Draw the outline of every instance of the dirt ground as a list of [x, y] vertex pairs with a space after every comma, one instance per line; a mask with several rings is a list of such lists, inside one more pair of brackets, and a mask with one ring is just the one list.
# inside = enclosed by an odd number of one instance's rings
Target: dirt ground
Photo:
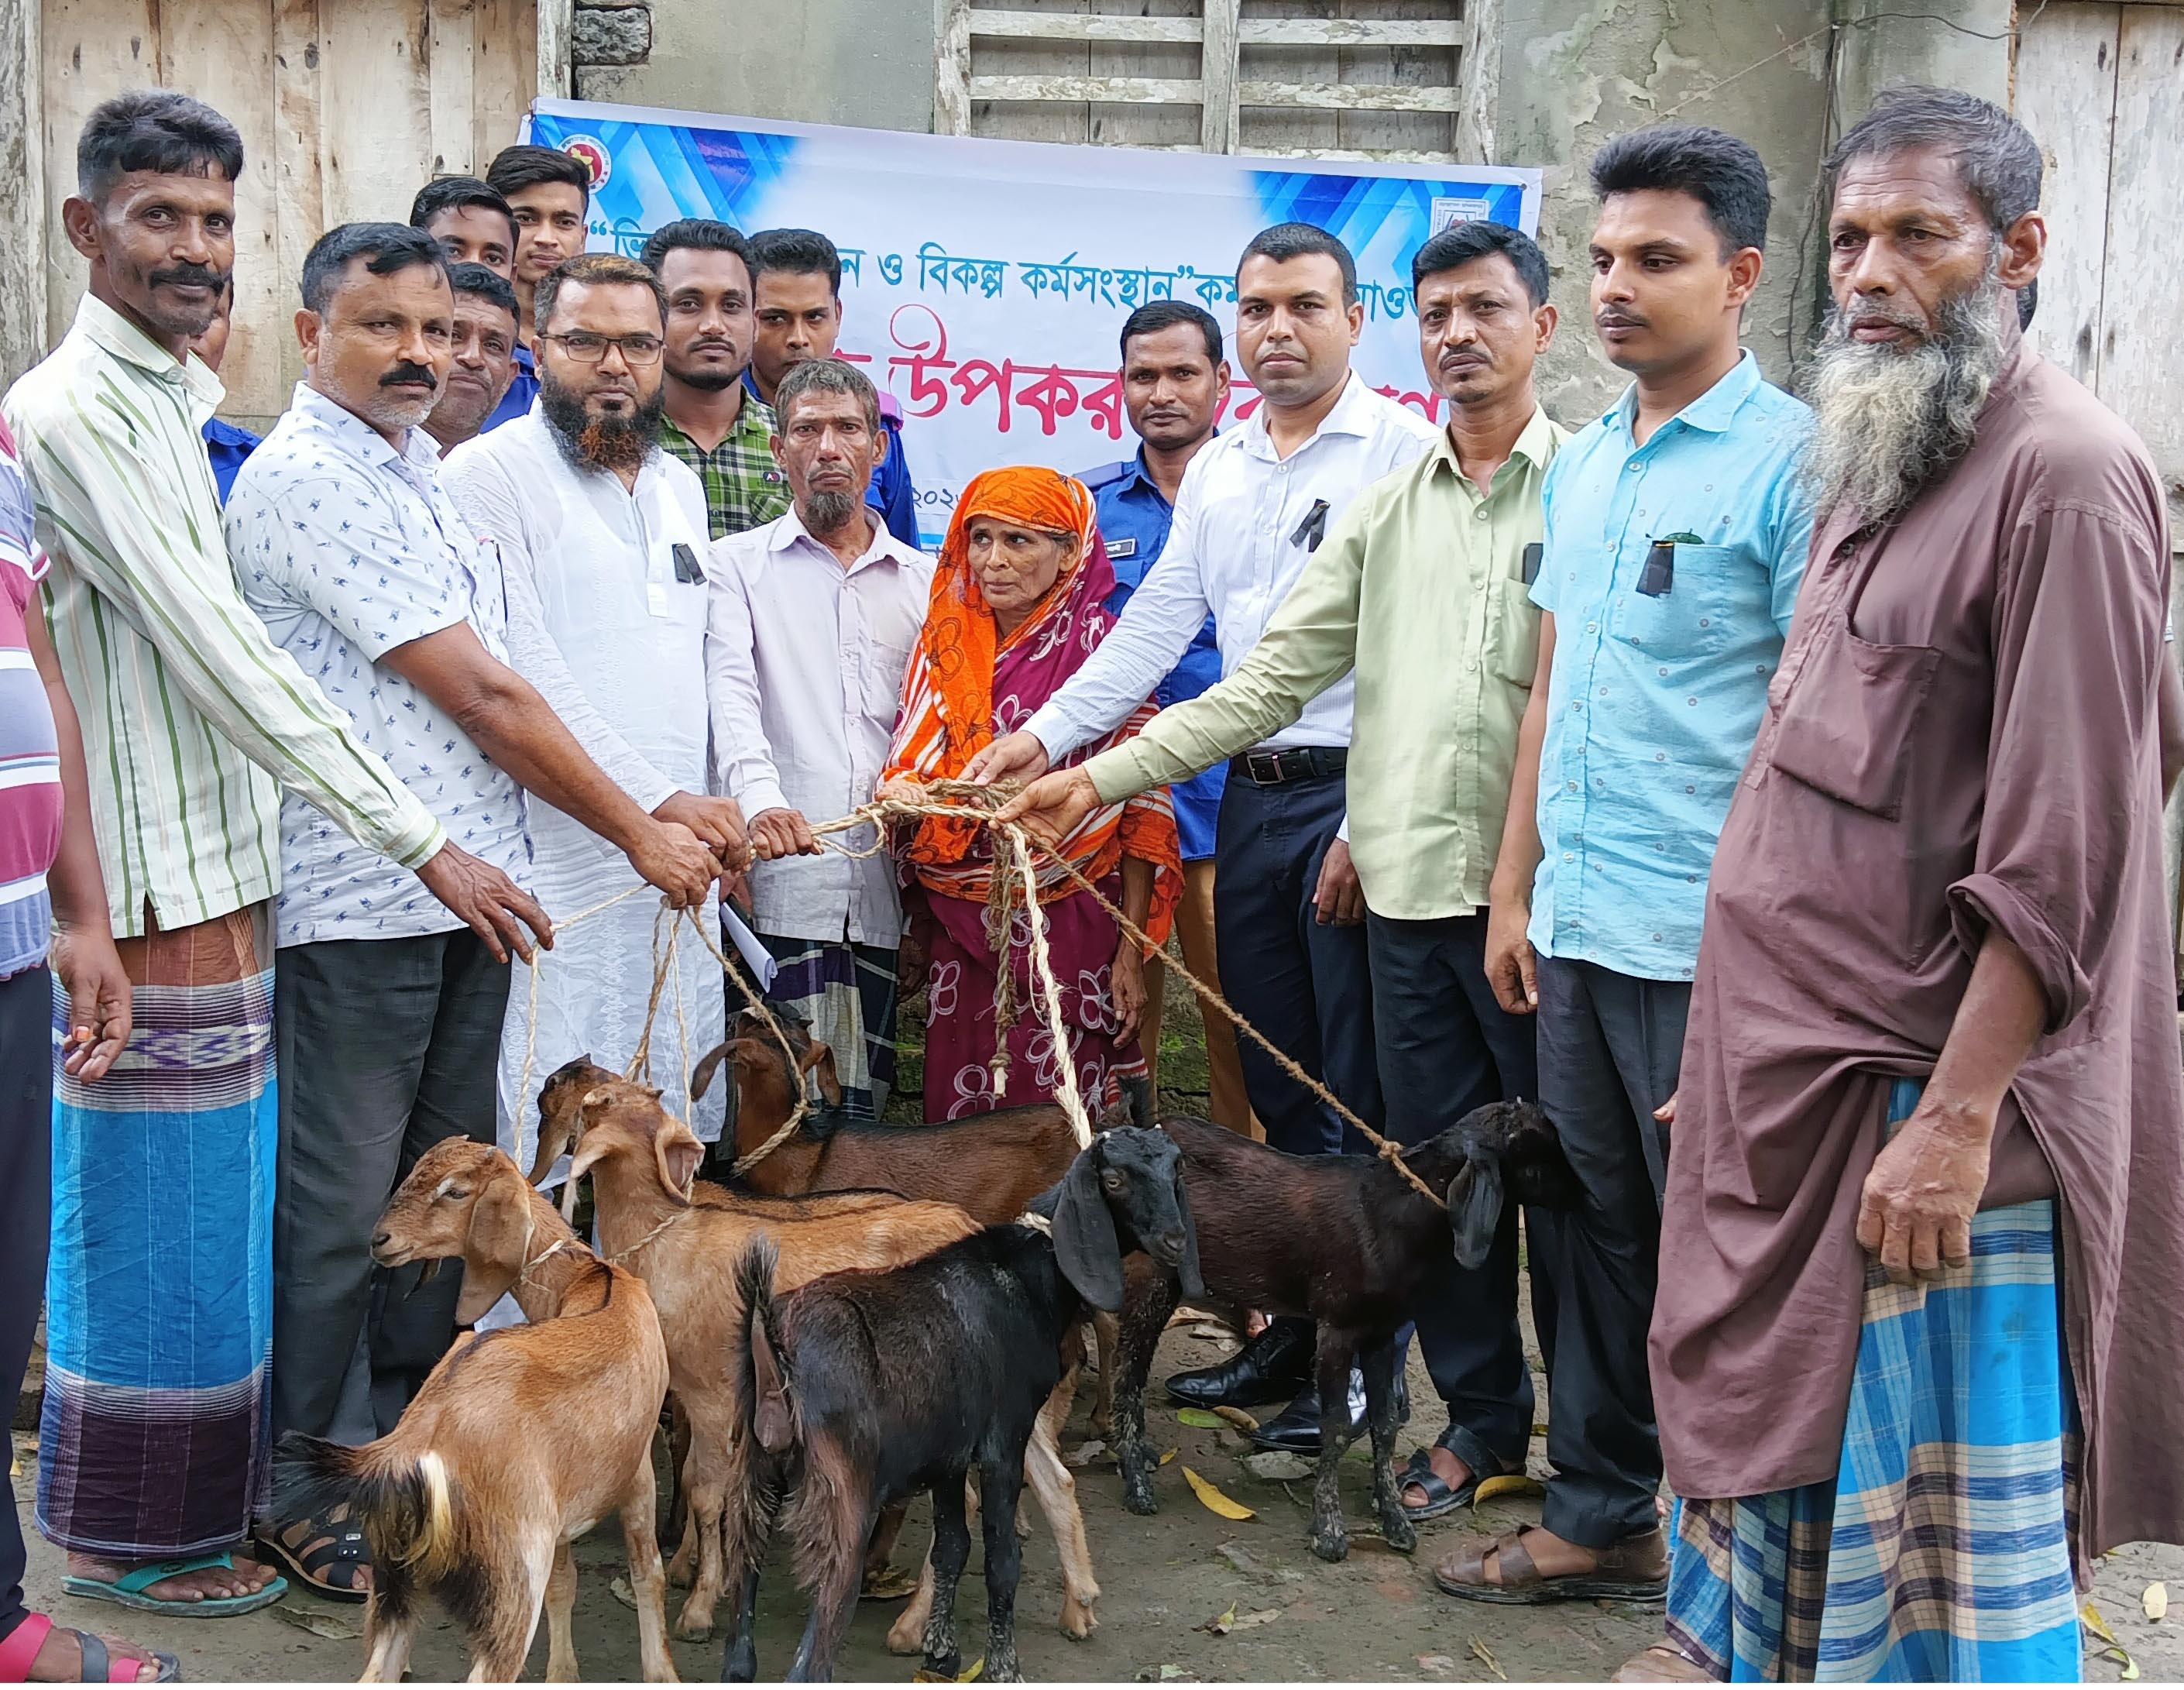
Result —
[[[1268, 1482], [1245, 1470], [1241, 1435], [1183, 1426], [1167, 1405], [1149, 1408], [1149, 1432], [1159, 1447], [1179, 1451], [1159, 1475], [1160, 1514], [1142, 1519], [1122, 1510], [1112, 1464], [1097, 1457], [1078, 1472], [1079, 1494], [1102, 1596], [1098, 1631], [1080, 1644], [1059, 1634], [1060, 1586], [1052, 1543], [1034, 1509], [1017, 1609], [1019, 1650], [1027, 1678], [1053, 1681], [1597, 1681], [1656, 1635], [1656, 1615], [1588, 1603], [1534, 1609], [1458, 1604], [1433, 1589], [1427, 1569], [1469, 1531], [1505, 1531], [1537, 1514], [1535, 1499], [1506, 1498], [1423, 1527], [1415, 1556], [1396, 1555], [1368, 1532], [1368, 1470], [1354, 1457], [1344, 1468], [1351, 1555], [1340, 1566], [1319, 1563], [1306, 1547], [1309, 1484]], [[17, 1486], [31, 1561], [26, 1591], [33, 1608], [177, 1651], [192, 1682], [352, 1680], [362, 1666], [361, 1610], [292, 1596], [274, 1609], [228, 1620], [170, 1621], [59, 1596], [61, 1556], [30, 1530], [28, 1499], [35, 1455], [19, 1435], [24, 1475]], [[2148, 1681], [2184, 1678], [2184, 1550], [2134, 1545], [2103, 1564], [2093, 1600]], [[609, 1591], [623, 1568], [618, 1531], [610, 1522], [578, 1544], [577, 1653], [586, 1680], [626, 1681], [637, 1673], [635, 1615]], [[778, 1556], [764, 1581], [758, 1632], [761, 1676], [777, 1678], [789, 1663], [805, 1610]], [[883, 1638], [900, 1603], [861, 1603], [839, 1676], [845, 1680], [907, 1682], [919, 1663], [887, 1654]], [[413, 1677], [456, 1680], [468, 1670], [457, 1634], [437, 1614], [418, 1640]], [[983, 1652], [984, 1593], [976, 1552], [959, 1595], [959, 1629], [967, 1663]], [[1153, 1375], [1215, 1359], [1223, 1347], [1179, 1327], [1170, 1331]], [[1180, 1470], [1184, 1463], [1256, 1514], [1244, 1522], [1218, 1519], [1193, 1498]], [[1405, 1452], [1438, 1428], [1430, 1386], [1414, 1354], [1410, 1380], [1414, 1416], [1400, 1447]], [[673, 1645], [679, 1672], [689, 1680], [718, 1676], [718, 1641]], [[2149, 1622], [2141, 1604], [2147, 1583], [2159, 1578], [2178, 1593], [2179, 1617]], [[922, 1505], [904, 1532], [896, 1562], [912, 1569], [927, 1541]], [[1084, 1444], [1089, 1400], [1081, 1397], [1064, 1453]], [[2120, 1665], [2088, 1657], [2089, 1681], [2115, 1682]], [[527, 1675], [543, 1675], [545, 1648], [542, 1626]], [[1204, 1628], [1232, 1609], [1236, 1626], [1223, 1636]]]

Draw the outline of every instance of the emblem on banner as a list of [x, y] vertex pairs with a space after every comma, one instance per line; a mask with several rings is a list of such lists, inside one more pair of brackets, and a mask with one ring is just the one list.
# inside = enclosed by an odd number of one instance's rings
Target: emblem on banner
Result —
[[579, 134], [571, 136], [563, 143], [562, 150], [584, 162], [590, 174], [592, 189], [595, 192], [607, 182], [611, 174], [611, 157], [604, 143], [591, 135]]
[[[1436, 234], [1460, 222], [1488, 219], [1490, 213], [1490, 204], [1485, 198], [1462, 197], [1435, 197], [1429, 203], [1429, 235]], [[570, 150], [575, 150], [572, 141]]]

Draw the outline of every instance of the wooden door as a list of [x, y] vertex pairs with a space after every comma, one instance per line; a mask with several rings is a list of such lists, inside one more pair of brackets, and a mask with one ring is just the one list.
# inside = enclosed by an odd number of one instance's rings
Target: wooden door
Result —
[[43, 0], [41, 23], [46, 344], [66, 331], [84, 283], [84, 267], [58, 230], [59, 205], [75, 191], [75, 142], [84, 117], [97, 103], [129, 86], [169, 86], [208, 101], [237, 125], [246, 152], [239, 183], [235, 330], [223, 373], [229, 416], [260, 421], [284, 410], [301, 366], [292, 326], [302, 259], [325, 229], [348, 220], [404, 220], [415, 191], [434, 175], [472, 172], [511, 141], [538, 83], [539, 0]]

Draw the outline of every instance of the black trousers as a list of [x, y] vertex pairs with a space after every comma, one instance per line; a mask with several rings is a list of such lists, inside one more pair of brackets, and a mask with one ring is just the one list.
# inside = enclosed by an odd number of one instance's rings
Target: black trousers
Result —
[[[1377, 1046], [1389, 1135], [1407, 1146], [1431, 1138], [1485, 1103], [1539, 1096], [1539, 1077], [1531, 1018], [1510, 1015], [1494, 999], [1485, 969], [1485, 912], [1433, 920], [1400, 920], [1368, 914]], [[1479, 1269], [1464, 1269], [1451, 1257], [1438, 1263], [1411, 1310], [1424, 1360], [1449, 1415], [1440, 1442], [1475, 1472], [1521, 1467], [1532, 1435], [1534, 1392], [1518, 1323], [1518, 1219], [1513, 1203], [1503, 1215], [1490, 1258]], [[1535, 1304], [1544, 1303], [1546, 1279], [1535, 1261]]]
[[467, 929], [422, 937], [315, 943], [279, 949], [275, 969], [280, 1131], [274, 1234], [275, 1314], [271, 1403], [274, 1429], [359, 1444], [387, 1432], [452, 1340], [461, 1263], [449, 1263], [421, 1287], [422, 1263], [389, 1271], [374, 1266], [369, 1244], [388, 1197], [425, 1150], [448, 1136], [494, 1141], [498, 1059], [510, 972]]
[[[1223, 990], [1239, 1012], [1377, 1130], [1383, 1129], [1384, 1108], [1374, 1046], [1372, 973], [1364, 927], [1320, 924], [1313, 901], [1323, 858], [1346, 812], [1346, 782], [1339, 772], [1263, 787], [1233, 775], [1224, 790], [1217, 829], [1216, 932]], [[1286, 1075], [1251, 1040], [1238, 1040], [1247, 1094], [1271, 1146], [1297, 1155], [1368, 1151], [1371, 1147], [1324, 1105]]]
[[1691, 995], [1690, 983], [1635, 979], [1591, 963], [1541, 957], [1538, 962], [1537, 1035], [1542, 1106], [1556, 1126], [1583, 1190], [1581, 1207], [1534, 1229], [1535, 1246], [1549, 1238], [1555, 1308], [1548, 1367], [1551, 1406], [1548, 1453], [1555, 1470], [1544, 1508], [1543, 1525], [1566, 1540], [1596, 1549], [1654, 1528], [1663, 1468], [1650, 1386], [1646, 1340], [1654, 1300], [1668, 1132], [1652, 1113], [1675, 1093]]
[[[20, 1390], [43, 1300], [50, 1222], [53, 1000], [51, 972], [43, 966], [0, 979], [0, 1401], [11, 1414]], [[0, 1640], [8, 1637], [27, 1615], [21, 1587], [27, 1558], [11, 1487], [10, 1504], [0, 1519]]]

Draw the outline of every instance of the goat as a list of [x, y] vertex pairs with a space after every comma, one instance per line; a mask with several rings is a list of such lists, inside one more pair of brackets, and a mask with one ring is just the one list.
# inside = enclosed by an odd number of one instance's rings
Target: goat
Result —
[[[769, 1246], [748, 1249], [738, 1268], [739, 1300], [746, 1310], [735, 1352], [746, 1438], [765, 1453], [744, 1465], [744, 1488], [729, 1509], [732, 1561], [755, 1569], [785, 1496], [800, 1581], [814, 1604], [788, 1678], [829, 1679], [857, 1599], [864, 1544], [879, 1509], [895, 1499], [928, 1491], [934, 1514], [936, 1596], [923, 1638], [926, 1670], [954, 1676], [961, 1659], [955, 1635], [955, 1597], [969, 1551], [964, 1485], [972, 1469], [980, 1475], [989, 1619], [986, 1678], [1017, 1679], [1012, 1609], [1022, 1563], [1012, 1518], [1033, 1431], [1070, 1363], [1065, 1353], [1085, 1306], [1112, 1311], [1122, 1304], [1125, 1250], [1145, 1250], [1191, 1288], [1198, 1283], [1196, 1242], [1175, 1144], [1148, 1129], [1103, 1133], [1030, 1211], [1050, 1224], [996, 1226], [894, 1272], [832, 1275], [783, 1297]], [[724, 1657], [723, 1677], [746, 1680], [755, 1672], [748, 1603]]]
[[665, 1637], [665, 1579], [656, 1542], [651, 1438], [668, 1380], [668, 1360], [652, 1300], [638, 1276], [599, 1260], [502, 1151], [456, 1138], [423, 1154], [383, 1213], [371, 1248], [382, 1266], [460, 1256], [465, 1276], [457, 1320], [467, 1325], [512, 1289], [529, 1323], [483, 1335], [450, 1352], [432, 1371], [392, 1434], [358, 1448], [291, 1433], [281, 1439], [273, 1476], [276, 1518], [320, 1517], [346, 1504], [371, 1541], [374, 1576], [365, 1615], [366, 1682], [401, 1682], [417, 1625], [420, 1589], [432, 1589], [464, 1629], [473, 1655], [472, 1681], [511, 1682], [519, 1676], [543, 1605], [549, 1630], [549, 1679], [577, 1679], [571, 1626], [576, 1587], [570, 1544], [610, 1510], [620, 1513], [636, 1601], [644, 1677], [651, 1682], [677, 1681]]
[[[983, 1226], [1010, 1223], [1064, 1176], [1079, 1150], [1067, 1113], [1056, 1104], [1030, 1105], [914, 1127], [847, 1119], [836, 1112], [844, 1097], [828, 1045], [813, 1039], [800, 1016], [776, 1011], [790, 1050], [748, 1008], [732, 1024], [730, 1037], [699, 1059], [690, 1078], [689, 1096], [703, 1096], [723, 1063], [728, 1064], [729, 1117], [738, 1155], [748, 1155], [777, 1133], [813, 1084], [829, 1109], [808, 1118], [796, 1134], [743, 1175], [755, 1190], [786, 1196], [872, 1187], [960, 1205]], [[1079, 1529], [1066, 1532], [1064, 1521], [1076, 1520], [1073, 1477], [1060, 1458], [1058, 1441], [1074, 1401], [1080, 1369], [1067, 1372], [1034, 1437], [1028, 1478], [1056, 1537], [1066, 1587], [1059, 1627], [1072, 1640], [1083, 1640], [1097, 1626], [1092, 1608], [1100, 1593]], [[1117, 1326], [1112, 1314], [1093, 1317], [1100, 1366], [1090, 1430], [1103, 1437], [1112, 1427]], [[897, 1654], [918, 1653], [933, 1592], [932, 1559], [928, 1552], [916, 1592], [889, 1634], [888, 1647]], [[904, 1512], [898, 1505], [889, 1509], [876, 1531], [868, 1573], [884, 1570]]]
[[[1208, 1294], [1274, 1314], [1315, 1318], [1323, 1431], [1310, 1542], [1322, 1559], [1340, 1562], [1348, 1552], [1337, 1483], [1339, 1460], [1351, 1441], [1347, 1378], [1354, 1359], [1364, 1373], [1373, 1451], [1374, 1506], [1385, 1542], [1401, 1553], [1415, 1548], [1416, 1531], [1402, 1509], [1392, 1469], [1399, 1358], [1393, 1341], [1430, 1263], [1451, 1249], [1465, 1267], [1479, 1266], [1490, 1247], [1507, 1199], [1552, 1208], [1574, 1206], [1580, 1188], [1550, 1124], [1535, 1105], [1495, 1103], [1474, 1111], [1451, 1129], [1402, 1152], [1406, 1163], [1428, 1185], [1447, 1193], [1446, 1210], [1415, 1190], [1390, 1163], [1373, 1155], [1293, 1157], [1204, 1120], [1175, 1118], [1161, 1124], [1179, 1148]], [[1143, 1515], [1156, 1512], [1152, 1464], [1144, 1431], [1144, 1392], [1153, 1350], [1178, 1299], [1174, 1277], [1139, 1274], [1121, 1319], [1115, 1447], [1127, 1509]]]
[[577, 1135], [570, 1178], [592, 1177], [600, 1246], [647, 1282], [666, 1343], [671, 1389], [690, 1420], [691, 1439], [683, 1475], [697, 1550], [692, 1588], [675, 1626], [677, 1637], [700, 1641], [710, 1635], [722, 1589], [721, 1509], [730, 1484], [737, 1386], [727, 1361], [729, 1334], [741, 1313], [734, 1269], [747, 1244], [764, 1235], [777, 1243], [783, 1291], [834, 1271], [894, 1268], [971, 1235], [978, 1229], [971, 1218], [953, 1206], [866, 1193], [794, 1200], [693, 1196], [703, 1146], [686, 1124], [665, 1113], [654, 1089], [608, 1076], [585, 1091], [568, 1114]]

